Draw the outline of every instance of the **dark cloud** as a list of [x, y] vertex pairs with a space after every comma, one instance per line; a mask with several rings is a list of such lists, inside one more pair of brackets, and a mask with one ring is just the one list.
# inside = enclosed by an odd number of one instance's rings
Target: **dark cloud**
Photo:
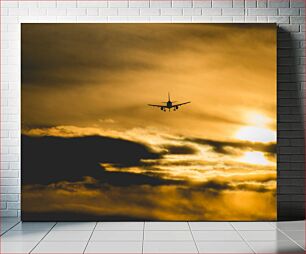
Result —
[[186, 145], [165, 145], [164, 148], [168, 150], [166, 151], [171, 154], [195, 154], [199, 151], [193, 147]]
[[268, 153], [270, 155], [276, 154], [276, 144], [271, 142], [271, 143], [252, 142], [246, 141], [220, 141], [207, 139], [195, 138], [187, 138], [184, 140], [188, 141], [198, 143], [198, 144], [209, 145], [215, 152], [225, 154], [233, 154], [231, 153], [233, 152], [226, 148], [233, 148], [243, 150], [249, 150], [260, 151]]
[[[152, 151], [144, 145], [129, 141], [120, 139], [97, 136], [92, 136], [73, 138], [66, 138], [45, 136], [41, 137], [31, 137], [24, 135], [22, 137], [22, 184], [49, 184], [53, 182], [68, 180], [72, 182], [79, 180], [86, 176], [90, 176], [96, 179], [101, 183], [106, 183], [123, 186], [142, 184], [157, 185], [175, 183], [180, 183], [180, 181], [170, 180], [165, 180], [153, 175], [152, 176], [125, 172], [109, 172], [104, 170], [100, 163], [110, 163], [118, 168], [138, 166], [144, 166], [143, 159], [159, 159], [162, 155]], [[91, 186], [97, 188], [99, 186]]]

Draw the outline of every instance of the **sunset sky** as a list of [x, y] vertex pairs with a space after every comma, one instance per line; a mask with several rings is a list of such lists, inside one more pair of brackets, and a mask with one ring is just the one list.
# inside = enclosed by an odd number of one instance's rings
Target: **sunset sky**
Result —
[[[22, 172], [23, 176], [22, 195], [23, 215], [29, 218], [35, 213], [45, 214], [46, 218], [52, 214], [75, 214], [76, 218], [119, 218], [159, 220], [251, 220], [276, 219], [276, 27], [271, 24], [58, 24], [22, 24]], [[167, 99], [168, 91], [172, 100], [180, 102], [191, 101], [174, 112], [164, 112], [157, 108], [151, 108], [146, 104], [160, 104]], [[39, 158], [35, 163], [31, 158]]]

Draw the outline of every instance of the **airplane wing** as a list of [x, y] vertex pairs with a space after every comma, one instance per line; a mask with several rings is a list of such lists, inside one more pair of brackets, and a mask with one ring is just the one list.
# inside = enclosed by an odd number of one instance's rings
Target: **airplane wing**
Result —
[[185, 104], [191, 103], [191, 101], [187, 102], [186, 102], [178, 104], [172, 105], [172, 107], [177, 107], [181, 106]]
[[148, 104], [148, 106], [158, 107], [161, 108], [165, 108], [167, 106], [163, 105], [158, 105], [152, 104]]

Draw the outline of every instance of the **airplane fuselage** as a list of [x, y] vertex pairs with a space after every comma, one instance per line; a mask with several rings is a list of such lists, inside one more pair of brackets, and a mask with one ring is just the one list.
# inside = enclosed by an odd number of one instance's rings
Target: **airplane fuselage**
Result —
[[168, 109], [172, 108], [172, 103], [173, 102], [169, 101], [167, 103], [167, 108], [170, 108]]

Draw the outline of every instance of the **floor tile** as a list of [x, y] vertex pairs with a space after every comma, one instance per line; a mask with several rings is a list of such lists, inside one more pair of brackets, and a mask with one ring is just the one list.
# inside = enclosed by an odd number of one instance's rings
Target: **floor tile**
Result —
[[47, 231], [51, 229], [55, 224], [56, 223], [50, 222], [52, 223], [46, 222], [21, 222], [12, 228], [13, 231], [43, 231], [43, 230]]
[[243, 240], [236, 231], [192, 231], [193, 236], [196, 242], [197, 241], [243, 241]]
[[190, 231], [189, 226], [187, 222], [145, 222], [145, 230], [186, 230]]
[[0, 217], [0, 223], [2, 226], [2, 223], [16, 223], [20, 222], [20, 218], [18, 217]]
[[144, 234], [144, 240], [147, 241], [193, 241], [193, 239], [190, 231], [168, 231], [162, 230], [164, 231], [145, 231]]
[[1, 241], [14, 242], [28, 242], [40, 241], [47, 233], [48, 232], [32, 231], [9, 231], [2, 236], [1, 237]]
[[36, 242], [1, 242], [1, 249], [0, 253], [28, 253], [35, 247], [38, 242], [34, 241]]
[[286, 236], [282, 233], [276, 230], [272, 231], [239, 231], [239, 232], [245, 240], [250, 241], [276, 241], [289, 240], [287, 236]]
[[144, 222], [99, 222], [96, 227], [95, 230], [143, 230], [144, 226]]
[[[44, 241], [52, 241], [56, 242], [69, 241], [73, 242], [84, 241], [88, 241], [92, 232], [93, 231], [50, 231], [43, 240]], [[14, 231], [17, 232], [19, 231]]]
[[284, 222], [277, 222], [275, 223], [276, 227], [282, 230], [304, 230], [305, 232], [305, 221], [288, 221]]
[[275, 230], [275, 226], [274, 228], [273, 225], [268, 222], [235, 222], [231, 223], [236, 230]]
[[79, 231], [82, 230], [88, 231], [93, 230], [96, 224], [96, 222], [58, 222], [54, 227], [52, 230], [58, 231], [75, 230]]
[[200, 253], [253, 253], [252, 249], [244, 242], [217, 242], [219, 243], [213, 242], [208, 242], [204, 241], [206, 242], [198, 242], [196, 243]]
[[89, 243], [86, 249], [85, 253], [142, 253], [142, 242], [89, 242]]
[[305, 231], [299, 230], [293, 230], [291, 231], [282, 231], [288, 236], [303, 248], [305, 249]]
[[251, 242], [253, 241], [249, 242], [250, 246], [254, 249], [256, 253], [284, 253], [289, 254], [300, 253], [304, 253], [304, 250], [292, 242], [290, 241], [273, 241], [255, 242]]
[[142, 241], [143, 239], [143, 231], [94, 231], [90, 240], [91, 241]]
[[229, 231], [227, 230], [233, 231], [235, 230], [229, 222], [189, 222], [189, 223], [191, 230], [215, 230], [219, 231], [224, 230]]
[[37, 247], [36, 247], [32, 253], [83, 253], [84, 250], [86, 246], [87, 242], [40, 242]]
[[143, 253], [173, 253], [190, 253], [188, 254], [194, 253], [198, 253], [194, 242], [189, 241], [191, 242], [184, 241], [186, 242], [179, 242], [176, 241], [172, 242], [144, 242], [143, 251]]
[[284, 233], [294, 240], [305, 240], [305, 231], [299, 231], [295, 230], [293, 231], [283, 231]]
[[2, 222], [0, 226], [1, 234], [9, 230], [19, 223], [20, 222], [4, 222], [3, 224]]

